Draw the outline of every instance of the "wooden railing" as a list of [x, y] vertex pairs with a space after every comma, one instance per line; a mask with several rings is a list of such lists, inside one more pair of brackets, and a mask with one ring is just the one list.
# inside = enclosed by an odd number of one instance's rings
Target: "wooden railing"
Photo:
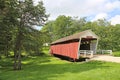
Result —
[[112, 55], [112, 50], [97, 50], [97, 53], [101, 54], [99, 53], [104, 54], [108, 54]]
[[87, 57], [87, 55], [90, 55], [90, 57], [93, 57], [93, 51], [91, 50], [79, 50], [80, 55], [80, 57], [82, 53], [84, 56], [85, 57]]
[[[94, 51], [92, 50], [79, 50], [79, 56], [88, 57], [89, 57], [92, 58], [93, 56]], [[99, 54], [108, 54], [112, 55], [112, 50], [97, 50], [96, 52]], [[90, 56], [88, 56], [88, 55], [89, 55]]]

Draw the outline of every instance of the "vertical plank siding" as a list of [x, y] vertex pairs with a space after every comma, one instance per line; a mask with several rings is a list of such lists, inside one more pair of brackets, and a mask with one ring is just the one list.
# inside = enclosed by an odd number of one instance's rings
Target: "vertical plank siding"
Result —
[[52, 45], [51, 48], [50, 52], [51, 50], [51, 54], [56, 54], [69, 57], [75, 59], [79, 58], [78, 57], [78, 48], [79, 42], [73, 42], [69, 43], [56, 45]]

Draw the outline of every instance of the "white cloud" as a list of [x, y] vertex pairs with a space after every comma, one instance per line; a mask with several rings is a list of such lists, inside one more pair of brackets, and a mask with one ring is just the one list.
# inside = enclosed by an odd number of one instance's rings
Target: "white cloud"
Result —
[[90, 20], [93, 21], [100, 19], [105, 19], [109, 16], [108, 15], [107, 13], [101, 13], [97, 15], [96, 15], [94, 19]]
[[120, 24], [120, 15], [117, 15], [113, 17], [110, 19], [112, 25], [119, 24]]
[[120, 1], [117, 1], [113, 2], [108, 2], [105, 6], [106, 9], [110, 11], [116, 9], [114, 8], [119, 8], [120, 10]]
[[[109, 13], [115, 9], [120, 9], [120, 1], [118, 0], [43, 0], [44, 4], [44, 5], [46, 8], [47, 13], [51, 14], [50, 15], [50, 19], [49, 17], [50, 20], [53, 19], [57, 18], [60, 14], [61, 15], [72, 16], [85, 17], [93, 15], [97, 17], [93, 18], [96, 19], [100, 17], [101, 19], [101, 17], [105, 17], [105, 18], [109, 16], [107, 15], [111, 15], [107, 13]], [[34, 0], [36, 4], [37, 1], [41, 1], [39, 0]]]
[[93, 1], [89, 0], [44, 0], [44, 3], [47, 10], [47, 12], [51, 14], [51, 18], [55, 18], [59, 15], [63, 15], [74, 16], [79, 16], [80, 17], [87, 16], [98, 13], [99, 12], [103, 11], [102, 7], [101, 9], [102, 6], [100, 5], [102, 5], [108, 0], [91, 0]]
[[[94, 20], [106, 18], [109, 19], [109, 22], [110, 20], [112, 25], [119, 24], [120, 24], [120, 15], [114, 14], [112, 14], [112, 11], [115, 11], [116, 9], [120, 10], [120, 1], [118, 0], [43, 0], [44, 4], [44, 5], [46, 8], [47, 13], [51, 14], [50, 15], [50, 18], [48, 19], [52, 20], [55, 19], [60, 15], [73, 16], [84, 17], [91, 16], [89, 17], [94, 16], [96, 17], [92, 18], [94, 17], [90, 18], [93, 19], [90, 21], [96, 21]], [[39, 0], [34, 0], [34, 1], [36, 5], [38, 1], [41, 1]], [[113, 16], [112, 18], [110, 17]], [[116, 11], [115, 13], [117, 13]]]

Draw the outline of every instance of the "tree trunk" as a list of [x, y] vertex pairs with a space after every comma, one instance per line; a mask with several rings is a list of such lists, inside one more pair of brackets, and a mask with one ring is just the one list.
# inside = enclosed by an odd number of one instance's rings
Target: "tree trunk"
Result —
[[6, 36], [5, 42], [6, 44], [4, 50], [4, 54], [7, 58], [8, 56], [8, 50], [9, 52], [8, 48], [9, 44]]
[[8, 50], [9, 52], [8, 46], [8, 42], [7, 45], [5, 47], [5, 55], [7, 58], [9, 54]]
[[18, 29], [18, 34], [16, 40], [14, 51], [14, 70], [21, 70], [21, 52], [22, 40], [23, 34], [21, 30], [23, 29]]

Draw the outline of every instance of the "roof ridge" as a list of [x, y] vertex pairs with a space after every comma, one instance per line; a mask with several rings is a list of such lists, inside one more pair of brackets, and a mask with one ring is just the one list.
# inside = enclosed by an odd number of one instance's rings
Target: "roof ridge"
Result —
[[87, 30], [77, 33], [64, 37], [57, 40], [51, 43], [52, 44], [63, 42], [70, 40], [79, 39], [81, 36], [89, 31], [90, 32], [93, 34], [95, 35], [93, 36], [99, 37], [95, 34], [89, 29], [90, 30]]

